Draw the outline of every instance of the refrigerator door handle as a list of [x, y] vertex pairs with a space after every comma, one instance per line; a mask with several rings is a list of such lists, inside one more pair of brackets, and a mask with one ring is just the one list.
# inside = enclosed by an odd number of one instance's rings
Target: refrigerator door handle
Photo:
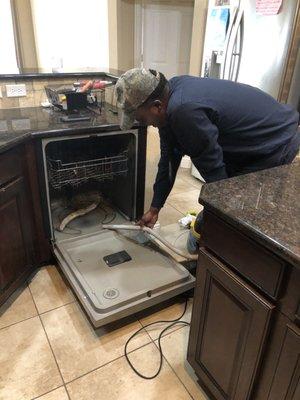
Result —
[[241, 59], [243, 47], [244, 37], [244, 14], [243, 14], [240, 21], [239, 32], [239, 47], [237, 55], [236, 53], [237, 60], [237, 64], [234, 76], [233, 75], [233, 79], [236, 83], [237, 82], [240, 68]]
[[[240, 58], [241, 42], [241, 40], [239, 40], [239, 45], [238, 49], [236, 49], [237, 41], [239, 37], [240, 36], [238, 35], [242, 33], [241, 26], [241, 21], [242, 23], [244, 13], [243, 10], [239, 10], [236, 20], [236, 21], [232, 30], [232, 33], [230, 42], [228, 46], [228, 50], [227, 50], [230, 55], [228, 66], [225, 64], [224, 70], [225, 74], [225, 79], [233, 80], [233, 76], [236, 63], [236, 57]], [[239, 61], [238, 63], [238, 68], [239, 66]]]
[[224, 59], [221, 66], [221, 70], [220, 77], [221, 79], [225, 79], [225, 69], [227, 61], [228, 53], [228, 48], [231, 41], [232, 29], [233, 31], [234, 24], [239, 10], [236, 6], [233, 10], [233, 14], [231, 19], [230, 17], [230, 21], [228, 29], [225, 40], [224, 47]]

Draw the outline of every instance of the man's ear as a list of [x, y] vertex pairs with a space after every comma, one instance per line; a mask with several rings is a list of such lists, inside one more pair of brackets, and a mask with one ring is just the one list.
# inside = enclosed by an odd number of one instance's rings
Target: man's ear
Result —
[[161, 110], [162, 106], [162, 102], [159, 100], [155, 100], [153, 101], [151, 106], [157, 108], [155, 109]]

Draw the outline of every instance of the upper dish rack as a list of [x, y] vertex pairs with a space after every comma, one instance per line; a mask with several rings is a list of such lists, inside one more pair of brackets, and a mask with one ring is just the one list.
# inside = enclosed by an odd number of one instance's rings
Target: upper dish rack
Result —
[[126, 175], [128, 171], [128, 155], [126, 151], [121, 154], [109, 157], [104, 157], [100, 158], [69, 163], [65, 163], [61, 160], [55, 160], [47, 157], [48, 173], [49, 182], [54, 189], [61, 189], [66, 186], [71, 186], [76, 187], [89, 181], [102, 181], [108, 179], [113, 179], [114, 176], [121, 175]]

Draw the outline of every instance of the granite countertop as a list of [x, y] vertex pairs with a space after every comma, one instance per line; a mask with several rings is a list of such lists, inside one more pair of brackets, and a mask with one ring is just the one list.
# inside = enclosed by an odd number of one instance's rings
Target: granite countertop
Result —
[[296, 266], [300, 267], [300, 160], [290, 165], [278, 167], [204, 185], [198, 201], [207, 208], [261, 243]]
[[124, 71], [109, 68], [98, 70], [100, 69], [94, 69], [90, 68], [89, 70], [82, 71], [54, 72], [50, 71], [52, 70], [47, 71], [36, 69], [32, 69], [26, 68], [22, 72], [15, 74], [5, 73], [7, 74], [0, 74], [0, 81], [1, 79], [5, 80], [10, 79], [16, 80], [29, 79], [38, 78], [36, 79], [45, 78], [61, 78], [73, 76], [76, 77], [82, 77], [89, 76], [93, 75], [105, 78], [106, 77], [113, 78], [111, 79], [116, 79], [124, 73]]
[[62, 134], [68, 135], [82, 133], [87, 133], [116, 130], [120, 130], [117, 115], [111, 111], [116, 109], [107, 103], [102, 109], [101, 115], [97, 115], [92, 111], [88, 113], [91, 118], [89, 121], [80, 121], [76, 122], [62, 123], [60, 119], [64, 114], [60, 111], [56, 111], [52, 109], [44, 109], [40, 107], [24, 108], [0, 110], [0, 153], [7, 150], [12, 147], [34, 137], [47, 137], [56, 136]]

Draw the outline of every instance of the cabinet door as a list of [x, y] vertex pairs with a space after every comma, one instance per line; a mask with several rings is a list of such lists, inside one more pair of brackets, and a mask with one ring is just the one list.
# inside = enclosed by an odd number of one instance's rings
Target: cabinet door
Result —
[[270, 392], [267, 398], [269, 400], [300, 400], [300, 330], [295, 325], [289, 324], [286, 327], [285, 335], [277, 365], [275, 374]]
[[33, 255], [32, 242], [31, 219], [30, 210], [25, 190], [23, 178], [19, 177], [5, 186], [0, 187], [0, 252], [1, 256], [0, 265], [0, 295], [15, 281], [28, 271], [32, 264], [32, 253]]
[[204, 250], [201, 250], [199, 255], [195, 295], [188, 351], [188, 360], [194, 369], [202, 385], [218, 400], [239, 400], [250, 399], [253, 383], [256, 376], [268, 330], [269, 322], [273, 306], [254, 291], [231, 271]]

